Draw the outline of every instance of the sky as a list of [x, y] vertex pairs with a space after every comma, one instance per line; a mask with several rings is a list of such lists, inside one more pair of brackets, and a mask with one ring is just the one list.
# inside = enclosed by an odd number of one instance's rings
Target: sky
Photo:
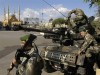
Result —
[[9, 4], [10, 10], [10, 14], [14, 14], [13, 13], [15, 9], [16, 15], [18, 18], [18, 6], [20, 6], [21, 12], [21, 19], [26, 18], [24, 17], [36, 18], [36, 17], [41, 19], [43, 18], [45, 20], [50, 20], [48, 19], [53, 18], [64, 17], [64, 16], [57, 12], [54, 8], [55, 8], [59, 11], [66, 16], [67, 16], [67, 13], [71, 10], [77, 8], [78, 8], [82, 9], [87, 16], [91, 16], [95, 15], [97, 10], [96, 7], [89, 8], [89, 3], [84, 3], [83, 0], [44, 0], [47, 2], [53, 6], [54, 7], [52, 7], [47, 4], [42, 0], [0, 0], [0, 20], [3, 20], [4, 8], [4, 7], [6, 8], [6, 12], [7, 12], [7, 8]]

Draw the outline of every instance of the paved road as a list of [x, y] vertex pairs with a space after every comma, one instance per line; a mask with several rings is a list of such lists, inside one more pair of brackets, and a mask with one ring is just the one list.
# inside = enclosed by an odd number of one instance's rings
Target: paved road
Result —
[[[7, 73], [6, 69], [8, 68], [11, 61], [14, 56], [16, 49], [20, 47], [20, 45], [19, 47], [20, 42], [19, 38], [22, 36], [26, 34], [32, 33], [34, 32], [29, 32], [15, 31], [17, 32], [11, 31], [0, 31], [0, 75], [7, 75]], [[40, 37], [39, 33], [33, 33], [39, 36], [38, 37], [36, 41], [36, 44], [41, 47], [44, 45], [51, 44], [51, 40], [45, 40], [41, 35]], [[43, 71], [42, 75], [64, 75], [62, 73], [58, 72], [53, 73], [49, 74]], [[11, 73], [11, 75], [15, 75], [15, 68]]]

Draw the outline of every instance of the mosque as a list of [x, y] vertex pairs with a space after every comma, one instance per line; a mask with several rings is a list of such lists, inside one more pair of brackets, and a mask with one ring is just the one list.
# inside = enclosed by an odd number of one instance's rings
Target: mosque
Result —
[[[4, 27], [8, 25], [21, 25], [23, 23], [20, 19], [20, 6], [18, 9], [18, 20], [16, 17], [15, 12], [14, 10], [14, 14], [10, 15], [9, 5], [8, 7], [8, 11], [6, 14], [6, 9], [4, 7], [4, 18], [3, 25]], [[7, 14], [7, 16], [5, 15]]]

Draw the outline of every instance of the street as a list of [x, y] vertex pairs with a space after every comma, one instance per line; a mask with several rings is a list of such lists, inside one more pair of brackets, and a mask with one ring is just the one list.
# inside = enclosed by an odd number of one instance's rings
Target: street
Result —
[[[33, 32], [29, 32], [17, 31], [0, 31], [0, 75], [7, 75], [7, 67], [8, 69], [11, 62], [14, 57], [14, 55], [16, 51], [20, 46], [20, 37], [26, 34], [32, 33], [33, 35]], [[36, 42], [35, 40], [36, 44], [40, 47], [39, 48], [48, 44], [52, 45], [50, 44], [52, 44], [51, 40], [44, 39], [40, 34], [35, 32], [34, 34], [38, 36]], [[49, 74], [43, 71], [42, 74], [43, 75], [63, 75], [63, 73], [57, 72]], [[11, 73], [11, 75], [15, 75], [15, 70], [17, 69], [14, 68]]]

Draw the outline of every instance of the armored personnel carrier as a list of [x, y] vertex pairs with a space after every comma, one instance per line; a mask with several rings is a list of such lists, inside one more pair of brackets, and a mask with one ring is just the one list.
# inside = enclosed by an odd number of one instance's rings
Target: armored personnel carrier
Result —
[[[56, 30], [55, 28], [55, 31], [42, 31], [37, 29], [21, 27], [19, 28], [22, 30], [28, 31], [43, 32], [47, 34], [53, 34], [53, 37], [51, 37], [49, 38], [54, 40], [54, 36], [58, 36], [56, 39], [57, 39], [58, 42], [59, 40], [59, 45], [55, 46], [46, 46], [42, 49], [41, 53], [39, 53], [38, 48], [36, 44], [34, 44], [34, 48], [31, 53], [32, 57], [33, 58], [28, 59], [27, 64], [26, 62], [26, 66], [31, 65], [31, 67], [26, 67], [26, 68], [24, 67], [20, 68], [19, 66], [18, 71], [19, 72], [21, 73], [18, 75], [30, 75], [28, 74], [36, 75], [41, 75], [41, 69], [43, 69], [48, 73], [52, 73], [56, 71], [60, 71], [66, 75], [95, 75], [95, 69], [93, 69], [93, 65], [96, 63], [100, 69], [100, 51], [97, 53], [92, 53], [91, 55], [88, 59], [87, 55], [88, 56], [90, 55], [87, 50], [83, 53], [79, 55], [77, 55], [77, 54], [79, 50], [79, 48], [75, 46], [74, 41], [78, 41], [83, 39], [78, 33], [74, 35], [70, 34], [70, 30], [66, 28], [67, 29], [61, 29], [63, 28]], [[99, 46], [100, 44], [100, 35], [97, 35], [96, 31], [93, 35], [97, 41], [98, 43]], [[39, 59], [41, 59], [41, 62], [38, 62]], [[42, 65], [42, 67], [39, 66]], [[39, 71], [39, 73], [36, 72]], [[35, 50], [36, 52], [33, 51]], [[27, 74], [25, 74], [26, 72]], [[22, 61], [23, 63], [23, 60]], [[30, 73], [31, 71], [31, 74]]]

